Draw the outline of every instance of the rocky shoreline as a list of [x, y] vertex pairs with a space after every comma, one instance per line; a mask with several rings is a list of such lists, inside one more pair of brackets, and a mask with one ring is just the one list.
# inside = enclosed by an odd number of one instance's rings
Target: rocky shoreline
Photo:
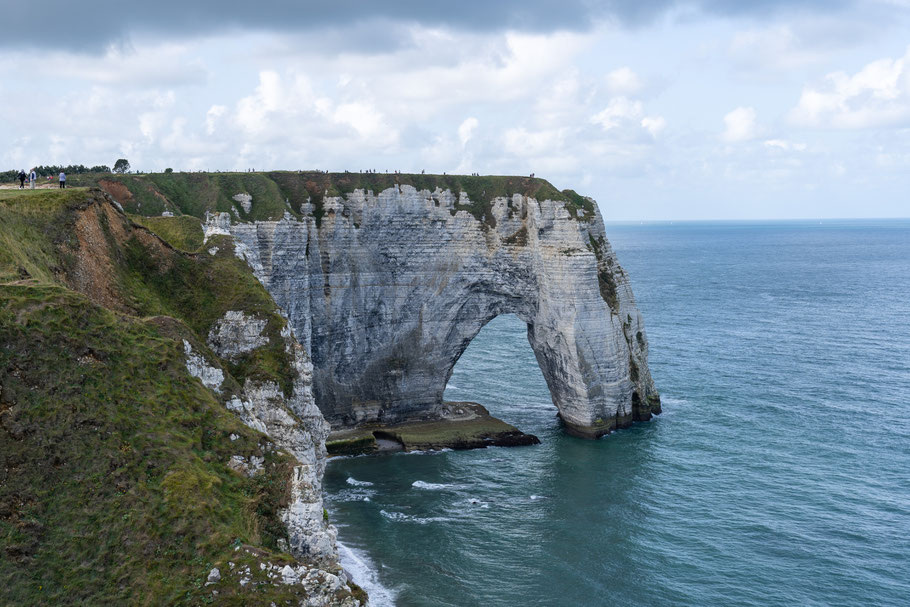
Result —
[[331, 433], [326, 440], [326, 446], [329, 456], [373, 454], [400, 451], [408, 452], [450, 449], [463, 450], [499, 446], [506, 447], [535, 445], [540, 443], [538, 437], [523, 432], [517, 428], [490, 415], [486, 408], [475, 402], [445, 402], [443, 409], [444, 415], [438, 419], [421, 420], [389, 425], [373, 424], [353, 429], [345, 429]]

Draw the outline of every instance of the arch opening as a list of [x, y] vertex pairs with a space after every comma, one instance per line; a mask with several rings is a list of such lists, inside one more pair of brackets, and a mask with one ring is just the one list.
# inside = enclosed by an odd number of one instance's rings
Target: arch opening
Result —
[[529, 342], [529, 325], [512, 313], [502, 313], [493, 318], [473, 337], [450, 370], [443, 397], [444, 402], [475, 402], [487, 409], [491, 415], [517, 427], [523, 431], [536, 434], [555, 427], [554, 418], [557, 413], [545, 378], [533, 349]]

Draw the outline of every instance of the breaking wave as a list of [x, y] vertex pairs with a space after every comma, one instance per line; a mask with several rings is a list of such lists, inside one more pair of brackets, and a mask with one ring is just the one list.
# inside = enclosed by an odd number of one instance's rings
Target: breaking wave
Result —
[[447, 484], [434, 483], [430, 483], [419, 480], [412, 483], [412, 487], [419, 489], [430, 490], [439, 490], [446, 489], [452, 486]]
[[384, 585], [379, 581], [377, 571], [365, 553], [337, 542], [340, 561], [343, 567], [351, 576], [354, 582], [363, 588], [369, 596], [369, 607], [394, 607], [397, 593]]
[[418, 517], [399, 512], [392, 512], [382, 509], [384, 510], [380, 510], [380, 514], [387, 519], [398, 522], [411, 522], [423, 525], [435, 522], [442, 522], [451, 520], [450, 518], [444, 517]]

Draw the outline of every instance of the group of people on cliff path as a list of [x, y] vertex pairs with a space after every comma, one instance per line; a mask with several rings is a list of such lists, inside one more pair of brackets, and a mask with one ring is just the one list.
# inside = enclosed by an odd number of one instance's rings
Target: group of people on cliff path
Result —
[[[36, 189], [37, 175], [35, 169], [32, 169], [28, 176], [24, 170], [20, 170], [17, 177], [20, 182], [19, 189], [25, 189], [25, 183], [27, 178], [31, 189]], [[66, 185], [66, 175], [62, 170], [58, 177], [60, 189], [65, 189]], [[51, 178], [49, 175], [48, 177], [49, 181]]]

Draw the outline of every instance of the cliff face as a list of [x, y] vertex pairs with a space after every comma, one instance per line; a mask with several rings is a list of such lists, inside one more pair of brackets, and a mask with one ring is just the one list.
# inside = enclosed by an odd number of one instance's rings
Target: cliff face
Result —
[[528, 337], [567, 430], [591, 438], [660, 412], [660, 401], [647, 367], [647, 337], [626, 276], [607, 241], [596, 203], [568, 190], [561, 192], [542, 179], [512, 177], [275, 172], [269, 173], [108, 176], [101, 183], [129, 210], [147, 215], [165, 212], [206, 218], [208, 233], [234, 235], [236, 253], [244, 257], [288, 318], [297, 338], [312, 357], [315, 400], [333, 429], [443, 418], [449, 413], [441, 397], [455, 362], [483, 325], [498, 314], [513, 313], [528, 324]]
[[287, 316], [300, 339], [312, 354], [315, 400], [334, 429], [370, 423], [387, 423], [447, 417], [442, 395], [455, 363], [482, 327], [498, 314], [513, 313], [528, 325], [528, 338], [562, 419], [571, 432], [592, 438], [639, 420], [646, 420], [659, 411], [659, 399], [647, 366], [647, 338], [627, 278], [605, 237], [603, 223], [595, 204], [588, 199], [555, 200], [519, 194], [495, 197], [485, 204], [470, 199], [467, 192], [396, 185], [376, 193], [359, 189], [341, 196], [323, 196], [315, 206], [310, 197], [296, 209], [290, 201], [282, 219], [247, 222], [237, 219], [257, 203], [244, 198], [242, 210], [209, 215], [207, 234], [231, 233], [241, 254]]

